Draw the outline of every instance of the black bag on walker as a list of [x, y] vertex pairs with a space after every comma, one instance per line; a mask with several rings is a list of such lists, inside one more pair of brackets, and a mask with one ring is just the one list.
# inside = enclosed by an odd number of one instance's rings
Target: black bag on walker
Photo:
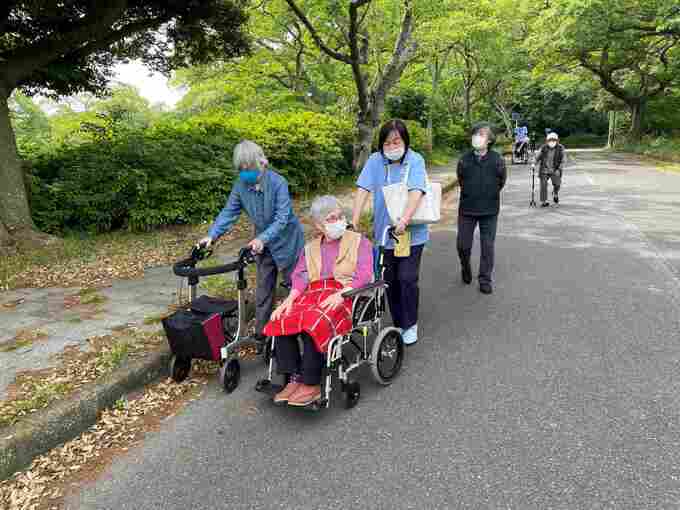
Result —
[[202, 296], [192, 303], [190, 308], [177, 311], [162, 321], [171, 351], [178, 357], [185, 358], [196, 358], [216, 361], [220, 359], [220, 349], [225, 343], [225, 339], [222, 320], [222, 316], [233, 311], [233, 302]]

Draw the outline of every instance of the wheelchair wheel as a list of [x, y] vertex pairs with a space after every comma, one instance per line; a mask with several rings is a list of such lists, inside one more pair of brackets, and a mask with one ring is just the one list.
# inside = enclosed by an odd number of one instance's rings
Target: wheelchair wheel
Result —
[[373, 345], [371, 357], [371, 367], [372, 373], [376, 381], [383, 385], [389, 385], [398, 374], [402, 366], [404, 354], [404, 345], [401, 333], [399, 329], [391, 327], [383, 330], [376, 339]]
[[185, 380], [188, 376], [190, 372], [191, 368], [191, 358], [181, 357], [174, 355], [171, 358], [169, 366], [169, 375], [175, 382], [179, 383]]
[[238, 360], [232, 359], [221, 366], [219, 374], [220, 381], [226, 393], [229, 394], [233, 392], [238, 386], [240, 379], [240, 365]]

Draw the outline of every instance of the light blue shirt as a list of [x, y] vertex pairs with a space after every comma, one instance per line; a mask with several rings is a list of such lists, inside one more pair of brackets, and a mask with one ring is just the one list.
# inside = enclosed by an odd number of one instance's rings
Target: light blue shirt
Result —
[[[401, 182], [405, 177], [405, 164], [390, 165], [388, 161], [379, 151], [371, 155], [362, 170], [357, 182], [357, 186], [373, 193], [374, 227], [374, 236], [375, 244], [381, 244], [384, 231], [386, 227], [392, 224], [388, 213], [382, 188], [386, 185]], [[408, 164], [410, 169], [407, 185], [409, 191], [418, 190], [426, 193], [426, 173], [425, 162], [422, 156], [418, 153], [409, 149], [404, 162]], [[408, 229], [411, 235], [411, 246], [424, 245], [429, 239], [429, 229], [427, 225], [410, 225]], [[385, 248], [394, 249], [394, 241], [388, 238]]]
[[279, 270], [293, 268], [304, 246], [304, 238], [301, 223], [293, 212], [291, 199], [286, 179], [269, 168], [263, 175], [259, 188], [247, 185], [239, 179], [235, 182], [226, 204], [215, 220], [209, 231], [209, 236], [215, 240], [230, 229], [244, 210], [255, 226], [255, 234], [269, 250]]

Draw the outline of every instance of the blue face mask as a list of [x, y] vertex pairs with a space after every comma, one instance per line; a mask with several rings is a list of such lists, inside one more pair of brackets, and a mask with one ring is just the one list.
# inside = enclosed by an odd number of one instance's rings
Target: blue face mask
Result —
[[239, 175], [240, 179], [246, 184], [253, 185], [257, 183], [260, 173], [260, 171], [256, 169], [243, 169], [245, 170], [240, 170]]

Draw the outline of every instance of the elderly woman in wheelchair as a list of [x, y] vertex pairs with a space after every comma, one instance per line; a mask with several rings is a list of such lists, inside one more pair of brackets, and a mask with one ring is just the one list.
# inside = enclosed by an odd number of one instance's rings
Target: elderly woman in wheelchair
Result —
[[[337, 371], [345, 393], [347, 406], [351, 407], [359, 400], [359, 383], [349, 383], [349, 373], [364, 363], [372, 363], [374, 376], [382, 383], [387, 385], [400, 369], [404, 350], [400, 330], [392, 327], [380, 332], [384, 305], [383, 296], [385, 285], [382, 281], [374, 282], [374, 268], [373, 251], [370, 241], [358, 233], [348, 230], [347, 217], [338, 199], [332, 196], [323, 196], [314, 200], [311, 207], [311, 216], [318, 235], [306, 245], [298, 260], [292, 275], [292, 288], [289, 295], [274, 312], [263, 332], [270, 337], [273, 356], [269, 365], [269, 378], [258, 382], [257, 390], [271, 392], [275, 403], [303, 407], [328, 407], [332, 372]], [[284, 375], [285, 387], [271, 385], [274, 359], [279, 374]], [[371, 331], [380, 333], [369, 353], [368, 336]]]

